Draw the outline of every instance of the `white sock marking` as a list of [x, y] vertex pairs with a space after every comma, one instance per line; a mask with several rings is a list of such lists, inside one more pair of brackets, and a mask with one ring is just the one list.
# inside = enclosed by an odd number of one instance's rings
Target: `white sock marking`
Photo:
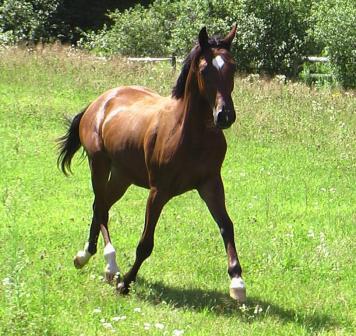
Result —
[[105, 273], [108, 275], [114, 275], [120, 271], [116, 262], [116, 252], [112, 244], [109, 243], [105, 246], [104, 251], [104, 257], [107, 263], [105, 270]]
[[223, 58], [219, 55], [215, 57], [212, 62], [213, 66], [218, 70], [222, 69], [224, 65], [225, 62], [224, 62]]
[[231, 279], [230, 289], [231, 288], [241, 288], [241, 289], [245, 288], [245, 284], [241, 277], [235, 277]]
[[245, 302], [246, 300], [246, 287], [244, 282], [241, 277], [235, 277], [231, 279], [230, 290], [230, 296], [234, 299], [241, 303]]

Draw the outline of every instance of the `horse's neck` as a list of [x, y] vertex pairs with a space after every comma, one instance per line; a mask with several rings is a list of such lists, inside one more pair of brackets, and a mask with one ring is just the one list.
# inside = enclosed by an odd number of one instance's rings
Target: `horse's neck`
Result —
[[211, 127], [213, 122], [213, 118], [211, 108], [206, 100], [199, 92], [198, 86], [195, 79], [190, 82], [189, 88], [187, 88], [185, 97], [183, 99], [182, 124], [182, 131], [184, 136], [191, 138], [197, 138], [204, 133], [206, 129]]

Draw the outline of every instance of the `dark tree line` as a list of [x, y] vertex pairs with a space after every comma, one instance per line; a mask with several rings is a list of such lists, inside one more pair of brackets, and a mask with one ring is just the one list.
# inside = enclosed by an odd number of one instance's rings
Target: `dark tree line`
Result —
[[[9, 36], [11, 31], [11, 42], [27, 41], [34, 42], [59, 40], [63, 42], [75, 43], [80, 38], [83, 31], [96, 31], [100, 29], [105, 25], [111, 25], [111, 20], [107, 17], [108, 12], [116, 10], [122, 11], [138, 4], [145, 6], [150, 4], [152, 0], [88, 0], [0, 0], [0, 31]], [[3, 36], [0, 41], [5, 39]]]

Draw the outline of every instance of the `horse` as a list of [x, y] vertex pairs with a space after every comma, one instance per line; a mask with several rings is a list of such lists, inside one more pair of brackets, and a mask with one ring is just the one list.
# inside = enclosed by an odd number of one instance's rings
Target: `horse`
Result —
[[[58, 139], [59, 153], [57, 164], [66, 176], [71, 172], [71, 161], [75, 154], [82, 146], [88, 158], [94, 195], [93, 214], [88, 240], [83, 249], [78, 252], [74, 258], [75, 268], [82, 268], [97, 251], [98, 236], [101, 230], [104, 242], [105, 273], [106, 279], [110, 282], [116, 278], [116, 287], [119, 293], [127, 294], [143, 262], [151, 255], [154, 245], [154, 234], [156, 225], [163, 207], [171, 198], [191, 190], [197, 190], [218, 226], [224, 243], [228, 262], [228, 274], [231, 280], [229, 288], [230, 296], [239, 302], [244, 302], [246, 298], [246, 288], [242, 276], [242, 270], [235, 247], [233, 224], [226, 210], [224, 187], [221, 175], [221, 169], [227, 148], [227, 144], [223, 131], [235, 122], [236, 115], [231, 95], [234, 87], [234, 76], [236, 65], [230, 50], [236, 31], [236, 24], [224, 38], [209, 37], [205, 26], [199, 31], [198, 42], [184, 60], [182, 69], [170, 96], [164, 97], [147, 88], [136, 86], [125, 86], [107, 90], [69, 122], [67, 133]], [[124, 194], [131, 184], [149, 189], [145, 215], [144, 229], [136, 249], [135, 262], [121, 280], [116, 259], [116, 253], [111, 241], [108, 226], [109, 210]]]

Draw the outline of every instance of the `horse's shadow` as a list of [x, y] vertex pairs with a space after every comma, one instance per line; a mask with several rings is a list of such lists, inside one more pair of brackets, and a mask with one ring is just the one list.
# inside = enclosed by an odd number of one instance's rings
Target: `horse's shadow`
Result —
[[[228, 293], [223, 293], [216, 291], [210, 291], [194, 288], [189, 288], [169, 287], [160, 282], [151, 283], [141, 278], [137, 280], [136, 293], [138, 297], [155, 305], [165, 302], [176, 308], [190, 309], [197, 311], [208, 311], [214, 314], [235, 317], [245, 322], [251, 323], [265, 318], [272, 317], [278, 320], [282, 323], [295, 323], [313, 332], [320, 330], [328, 330], [340, 327], [339, 322], [333, 317], [327, 314], [315, 312], [311, 314], [306, 314], [304, 310], [287, 309], [259, 298], [257, 297], [248, 297], [247, 302], [243, 305], [238, 304], [228, 296]], [[146, 288], [142, 291], [138, 288]]]

